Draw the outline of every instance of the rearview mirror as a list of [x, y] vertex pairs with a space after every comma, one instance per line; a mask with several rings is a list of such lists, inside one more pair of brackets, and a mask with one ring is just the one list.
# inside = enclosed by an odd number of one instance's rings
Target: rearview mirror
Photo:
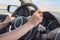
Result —
[[14, 13], [14, 11], [19, 7], [15, 5], [8, 5], [7, 10], [8, 12], [13, 13]]

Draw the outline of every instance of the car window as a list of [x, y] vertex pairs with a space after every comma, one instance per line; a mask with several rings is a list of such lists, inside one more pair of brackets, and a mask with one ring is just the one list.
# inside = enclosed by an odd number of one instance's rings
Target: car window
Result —
[[[60, 7], [59, 3], [60, 5], [60, 0], [29, 0], [36, 5], [43, 11], [60, 11]], [[21, 4], [22, 3], [18, 0], [0, 0], [0, 10], [1, 12], [0, 13], [5, 13], [6, 12], [5, 8], [6, 10], [6, 5], [15, 5], [20, 6]], [[15, 8], [14, 7], [14, 9], [15, 9]], [[2, 9], [4, 10], [1, 10]]]
[[[20, 6], [22, 4], [18, 1], [20, 0], [0, 0], [0, 15], [2, 13], [3, 14], [7, 12], [7, 10], [6, 10], [8, 5], [15, 5]], [[13, 12], [14, 10], [16, 8], [13, 8]], [[11, 11], [12, 11], [12, 10], [11, 9]]]
[[20, 5], [20, 4], [19, 0], [0, 0], [0, 4], [4, 4], [13, 5]]
[[37, 5], [40, 9], [44, 10], [55, 11], [60, 11], [60, 7], [59, 3], [60, 5], [60, 0], [31, 0], [33, 3]]

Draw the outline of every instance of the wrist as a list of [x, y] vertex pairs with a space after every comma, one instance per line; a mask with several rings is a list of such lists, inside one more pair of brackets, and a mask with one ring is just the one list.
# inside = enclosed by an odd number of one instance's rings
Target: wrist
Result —
[[29, 21], [28, 22], [27, 24], [32, 27], [35, 27], [35, 24], [33, 22]]
[[3, 24], [3, 25], [7, 25], [11, 22], [4, 21]]

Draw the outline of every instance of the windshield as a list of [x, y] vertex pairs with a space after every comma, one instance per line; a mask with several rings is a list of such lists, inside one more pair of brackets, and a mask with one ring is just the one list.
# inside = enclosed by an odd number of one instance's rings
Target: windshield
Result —
[[[30, 0], [30, 1], [38, 6], [41, 10], [45, 11], [49, 10], [47, 11], [58, 11], [59, 13], [60, 9], [60, 5], [58, 4], [60, 4], [60, 0]], [[15, 5], [20, 6], [21, 4], [22, 3], [18, 0], [0, 0], [0, 9], [6, 9], [6, 5]]]
[[55, 11], [60, 11], [60, 7], [59, 3], [60, 5], [60, 0], [32, 0], [33, 3], [37, 5], [40, 9], [47, 10], [52, 11], [50, 10]]

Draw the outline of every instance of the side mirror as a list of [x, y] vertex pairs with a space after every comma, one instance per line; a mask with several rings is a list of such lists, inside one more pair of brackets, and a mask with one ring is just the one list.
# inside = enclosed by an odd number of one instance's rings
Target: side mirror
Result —
[[8, 12], [13, 13], [14, 13], [14, 11], [19, 7], [15, 5], [8, 5], [7, 10]]

